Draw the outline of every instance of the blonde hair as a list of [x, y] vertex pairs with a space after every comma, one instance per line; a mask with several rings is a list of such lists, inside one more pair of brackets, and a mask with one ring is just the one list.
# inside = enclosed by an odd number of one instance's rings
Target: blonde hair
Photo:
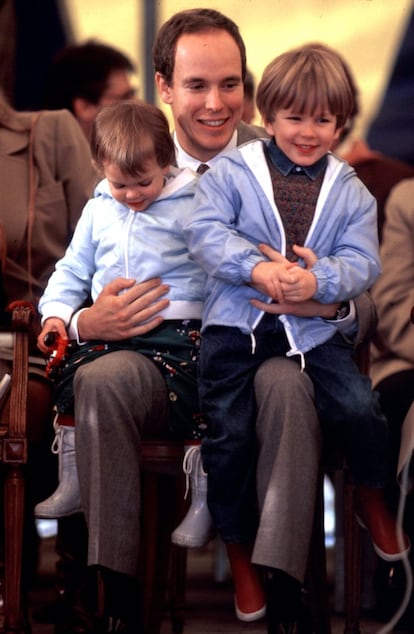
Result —
[[102, 109], [98, 114], [94, 122], [91, 144], [92, 156], [96, 167], [102, 172], [105, 162], [114, 163], [125, 174], [134, 175], [145, 171], [148, 162], [154, 159], [162, 169], [175, 161], [175, 147], [170, 133], [168, 121], [162, 111], [153, 105], [136, 99], [116, 103]]
[[298, 113], [315, 113], [318, 109], [327, 110], [337, 117], [337, 127], [342, 128], [357, 109], [355, 86], [349, 70], [340, 55], [334, 50], [320, 43], [311, 43], [291, 50], [280, 55], [270, 62], [264, 71], [257, 89], [256, 101], [258, 109], [265, 123], [273, 121], [277, 110], [294, 108]]

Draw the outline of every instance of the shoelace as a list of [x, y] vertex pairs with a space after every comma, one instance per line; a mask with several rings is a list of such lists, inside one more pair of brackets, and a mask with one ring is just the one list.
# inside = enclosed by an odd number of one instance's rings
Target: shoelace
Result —
[[184, 456], [183, 463], [183, 470], [186, 475], [186, 487], [184, 497], [186, 500], [190, 487], [190, 475], [193, 471], [193, 467], [198, 471], [199, 466], [201, 458], [200, 449], [200, 445], [192, 445], [186, 452]]
[[60, 451], [62, 446], [63, 432], [63, 431], [62, 427], [57, 423], [58, 415], [57, 413], [54, 418], [53, 425], [55, 432], [55, 436], [51, 446], [51, 450], [53, 454], [59, 454]]

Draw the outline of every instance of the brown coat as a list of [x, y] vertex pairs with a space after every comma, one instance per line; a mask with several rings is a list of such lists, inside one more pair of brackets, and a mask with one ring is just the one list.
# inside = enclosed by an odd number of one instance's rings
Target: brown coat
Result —
[[[5, 229], [7, 249], [7, 257], [4, 274], [4, 282], [7, 300], [22, 299], [38, 299], [58, 259], [62, 257], [71, 237], [84, 205], [92, 194], [97, 177], [92, 165], [89, 146], [77, 121], [68, 111], [42, 111], [34, 127], [33, 158], [31, 162], [29, 137], [33, 113], [16, 112], [6, 109], [2, 112], [0, 106], [0, 221]], [[33, 164], [34, 204], [33, 221], [29, 223], [30, 165]], [[29, 258], [28, 247], [28, 233], [31, 245]], [[31, 269], [31, 290], [29, 283], [29, 269]]]
[[383, 236], [380, 252], [383, 270], [372, 290], [372, 295], [377, 307], [379, 318], [379, 323], [371, 350], [371, 375], [374, 387], [386, 378], [400, 372], [414, 369], [414, 328], [410, 318], [414, 300], [413, 272], [414, 268], [414, 178], [402, 181], [393, 188], [386, 204], [386, 221], [384, 225]]

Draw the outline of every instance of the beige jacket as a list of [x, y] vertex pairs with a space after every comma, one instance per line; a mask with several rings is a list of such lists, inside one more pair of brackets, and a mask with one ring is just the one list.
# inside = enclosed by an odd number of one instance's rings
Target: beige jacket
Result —
[[[0, 220], [5, 231], [7, 248], [7, 256], [4, 273], [4, 284], [8, 302], [15, 299], [38, 299], [58, 259], [62, 257], [84, 205], [92, 194], [97, 177], [92, 165], [89, 146], [76, 119], [66, 110], [40, 112], [34, 128], [32, 151], [29, 142], [32, 117], [38, 113], [15, 112], [6, 108], [4, 112], [0, 103]], [[32, 190], [35, 203], [32, 220], [29, 220], [29, 201]], [[29, 187], [32, 178], [33, 188]]]
[[410, 316], [414, 301], [414, 179], [405, 179], [393, 188], [388, 199], [386, 207], [386, 219], [380, 251], [383, 271], [372, 290], [372, 296], [376, 304], [379, 320], [376, 334], [371, 349], [371, 375], [374, 387], [385, 378], [397, 372], [414, 369], [414, 326], [411, 322]]

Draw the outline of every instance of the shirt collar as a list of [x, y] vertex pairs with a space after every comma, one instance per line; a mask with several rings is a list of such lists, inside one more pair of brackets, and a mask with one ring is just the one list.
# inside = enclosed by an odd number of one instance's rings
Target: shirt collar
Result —
[[272, 163], [284, 176], [286, 176], [291, 173], [296, 174], [305, 173], [310, 179], [315, 180], [326, 167], [327, 163], [327, 155], [325, 155], [315, 163], [313, 165], [304, 167], [297, 165], [288, 158], [276, 144], [273, 137], [267, 147], [269, 156]]
[[228, 144], [218, 153], [212, 158], [205, 162], [195, 158], [187, 153], [181, 146], [177, 138], [176, 132], [173, 133], [173, 138], [176, 149], [176, 163], [180, 168], [187, 167], [195, 171], [196, 171], [200, 163], [205, 163], [211, 167], [214, 165], [223, 154], [237, 147], [237, 130], [235, 130]]

